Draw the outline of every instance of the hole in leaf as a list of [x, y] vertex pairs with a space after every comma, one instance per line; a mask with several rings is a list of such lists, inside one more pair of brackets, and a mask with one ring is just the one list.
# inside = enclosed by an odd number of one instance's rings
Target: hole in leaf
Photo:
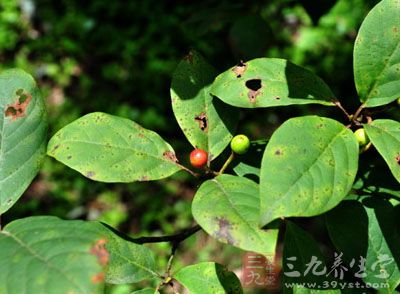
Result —
[[197, 123], [198, 121], [199, 127], [202, 131], [206, 131], [208, 126], [208, 122], [207, 117], [205, 113], [201, 113], [200, 115], [195, 116], [195, 118], [194, 118]]
[[241, 60], [237, 66], [233, 68], [233, 72], [234, 72], [237, 78], [239, 78], [243, 75], [246, 70], [247, 66], [247, 64], [246, 64], [242, 61]]
[[17, 112], [16, 108], [15, 108], [11, 106], [7, 108], [5, 112], [5, 116], [14, 116], [18, 113]]
[[245, 84], [247, 88], [251, 90], [256, 92], [257, 91], [262, 88], [261, 80], [259, 79], [253, 79], [246, 81], [246, 83]]

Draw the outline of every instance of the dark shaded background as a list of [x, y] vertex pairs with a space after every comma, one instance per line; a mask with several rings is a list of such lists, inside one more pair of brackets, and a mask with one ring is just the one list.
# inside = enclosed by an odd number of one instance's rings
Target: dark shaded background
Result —
[[[17, 66], [30, 72], [37, 80], [47, 103], [50, 120], [50, 135], [79, 116], [94, 111], [101, 111], [129, 118], [150, 129], [157, 131], [174, 147], [180, 160], [185, 163], [191, 148], [173, 117], [170, 104], [169, 89], [172, 73], [180, 59], [192, 48], [204, 55], [220, 72], [243, 60], [264, 56], [286, 58], [313, 71], [324, 79], [347, 108], [351, 111], [359, 105], [353, 83], [352, 62], [353, 43], [361, 21], [377, 1], [362, 0], [292, 1], [287, 0], [245, 1], [212, 0], [200, 1], [169, 1], [149, 0], [145, 1], [65, 0], [1, 0], [0, 5], [0, 65], [2, 69]], [[167, 180], [145, 183], [121, 184], [105, 184], [93, 182], [53, 160], [47, 159], [42, 171], [17, 205], [4, 215], [5, 222], [29, 215], [49, 214], [72, 219], [77, 218], [103, 221], [127, 233], [144, 235], [172, 233], [193, 223], [190, 206], [196, 184], [186, 174], [180, 173]], [[294, 107], [242, 111], [239, 130], [246, 133], [253, 139], [267, 138], [280, 123], [289, 117], [311, 113], [333, 116], [344, 122], [340, 111], [319, 106]], [[240, 266], [240, 253], [232, 248], [227, 248], [201, 234], [187, 241], [176, 266], [199, 260], [218, 260], [233, 268]], [[166, 244], [155, 246], [160, 266], [165, 265], [168, 252]], [[113, 293], [129, 293], [129, 287], [122, 286], [108, 290]]]

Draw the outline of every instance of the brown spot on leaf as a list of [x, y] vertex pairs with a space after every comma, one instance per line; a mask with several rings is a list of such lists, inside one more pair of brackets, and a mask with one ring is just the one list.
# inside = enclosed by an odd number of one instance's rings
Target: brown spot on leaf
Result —
[[178, 161], [174, 152], [170, 151], [166, 151], [163, 153], [163, 157], [169, 160], [174, 162], [174, 163], [178, 162]]
[[59, 145], [55, 145], [52, 150], [53, 153], [61, 146]]
[[197, 123], [198, 121], [199, 127], [203, 132], [206, 132], [208, 128], [208, 121], [207, 116], [204, 112], [199, 115], [196, 115], [194, 119]]
[[101, 273], [99, 273], [91, 277], [91, 282], [94, 283], [100, 283], [104, 281], [105, 275], [102, 271]]
[[247, 81], [246, 82], [245, 84], [248, 89], [249, 89], [248, 96], [249, 99], [251, 103], [255, 103], [256, 99], [259, 94], [261, 94], [261, 90], [262, 86], [261, 81], [260, 79], [252, 79]]
[[69, 160], [73, 157], [70, 155], [66, 158]]
[[225, 218], [221, 217], [222, 218], [216, 218], [217, 222], [218, 220], [218, 225], [219, 229], [218, 230], [215, 234], [217, 238], [226, 240], [227, 243], [233, 245], [236, 243], [230, 232], [230, 231], [232, 228], [232, 227], [231, 223], [227, 220]]
[[277, 96], [278, 97], [275, 97], [276, 100], [280, 100], [281, 98]]
[[109, 252], [106, 250], [105, 245], [107, 242], [107, 240], [103, 239], [99, 239], [90, 250], [90, 253], [96, 256], [100, 265], [105, 266], [109, 261]]
[[398, 154], [395, 158], [395, 159], [400, 166], [400, 154]]
[[140, 181], [148, 181], [149, 179], [150, 178], [146, 175], [142, 176], [141, 176], [139, 180]]
[[243, 75], [247, 68], [247, 64], [243, 63], [243, 61], [240, 61], [238, 65], [233, 68], [232, 70], [235, 74], [237, 78], [239, 78]]
[[282, 154], [282, 151], [279, 149], [278, 148], [275, 152], [275, 155], [279, 155], [278, 156]]
[[19, 118], [26, 116], [26, 110], [29, 104], [32, 99], [32, 96], [28, 93], [24, 93], [22, 89], [18, 89], [16, 92], [17, 96], [18, 96], [15, 103], [7, 106], [5, 111], [5, 115], [6, 117], [10, 117], [13, 121]]
[[95, 172], [91, 171], [88, 171], [86, 174], [87, 177], [89, 178], [93, 178], [95, 176]]

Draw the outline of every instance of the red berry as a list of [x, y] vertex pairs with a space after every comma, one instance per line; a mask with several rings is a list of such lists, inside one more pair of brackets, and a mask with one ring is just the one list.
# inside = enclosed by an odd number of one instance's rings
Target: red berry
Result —
[[207, 152], [201, 149], [197, 149], [196, 147], [190, 154], [190, 159], [191, 165], [197, 168], [200, 168], [206, 165], [208, 160], [208, 156]]

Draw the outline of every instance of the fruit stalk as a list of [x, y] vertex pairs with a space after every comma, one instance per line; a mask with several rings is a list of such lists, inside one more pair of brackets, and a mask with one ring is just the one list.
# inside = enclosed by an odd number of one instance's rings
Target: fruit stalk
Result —
[[223, 174], [226, 169], [233, 160], [235, 156], [234, 152], [231, 152], [230, 156], [229, 157], [224, 164], [220, 170], [217, 174], [218, 175], [219, 175]]

